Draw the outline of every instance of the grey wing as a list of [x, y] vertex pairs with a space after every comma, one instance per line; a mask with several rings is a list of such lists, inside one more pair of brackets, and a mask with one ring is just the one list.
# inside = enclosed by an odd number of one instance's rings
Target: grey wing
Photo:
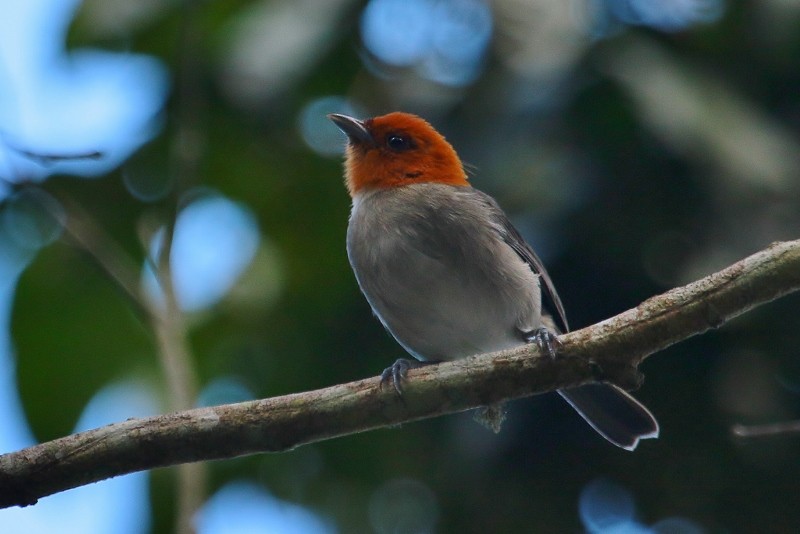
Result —
[[[639, 440], [658, 437], [659, 425], [649, 410], [629, 394], [615, 385], [600, 383], [593, 383], [558, 391], [578, 413], [599, 433], [610, 442], [627, 450], [635, 449]], [[540, 276], [543, 305], [556, 313], [557, 324], [566, 333], [569, 329], [563, 306], [554, 285], [540, 259], [513, 226], [494, 200], [482, 193], [478, 196], [490, 211], [504, 242], [509, 245], [520, 258], [528, 264], [532, 271]]]
[[542, 284], [542, 294], [543, 306], [549, 310], [554, 311], [556, 315], [554, 319], [562, 332], [568, 332], [569, 328], [564, 308], [556, 289], [542, 262], [530, 246], [523, 238], [496, 202], [489, 196], [477, 190], [471, 190], [480, 195], [490, 208], [498, 225], [503, 241], [510, 246], [523, 261], [528, 264], [532, 271], [540, 276]]
[[530, 246], [513, 226], [504, 214], [503, 214], [505, 233], [503, 239], [530, 267], [532, 271], [540, 275], [543, 289], [542, 293], [543, 305], [547, 308], [556, 312], [556, 318], [557, 323], [563, 332], [568, 332], [569, 328], [564, 308], [556, 289], [542, 262]]

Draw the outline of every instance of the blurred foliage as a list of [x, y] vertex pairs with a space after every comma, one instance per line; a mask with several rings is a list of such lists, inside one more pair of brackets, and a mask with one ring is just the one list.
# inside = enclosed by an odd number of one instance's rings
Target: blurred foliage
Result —
[[[362, 3], [341, 1], [319, 12], [322, 2], [300, 2], [304, 17], [326, 16], [307, 31], [317, 41], [312, 51], [292, 41], [291, 26], [260, 53], [285, 55], [279, 88], [257, 87], [258, 78], [236, 82], [253, 90], [247, 99], [231, 87], [231, 48], [246, 14], [259, 10], [277, 17], [291, 2], [146, 2], [123, 17], [125, 2], [86, 1], [70, 32], [69, 45], [133, 50], [166, 60], [175, 79], [162, 134], [117, 171], [97, 182], [58, 177], [43, 186], [55, 195], [78, 203], [141, 264], [144, 260], [140, 229], [169, 217], [184, 192], [194, 186], [210, 187], [254, 209], [262, 232], [281, 261], [279, 290], [261, 302], [245, 297], [258, 283], [258, 260], [228, 300], [190, 319], [191, 341], [202, 387], [221, 375], [237, 378], [259, 397], [313, 389], [376, 374], [403, 353], [373, 317], [350, 272], [344, 248], [349, 200], [342, 185], [340, 158], [316, 155], [298, 134], [297, 117], [310, 100], [331, 94], [346, 95], [372, 115], [399, 109], [425, 114], [478, 170], [472, 183], [496, 196], [531, 242], [541, 250], [575, 328], [625, 310], [654, 294], [717, 269], [776, 240], [797, 238], [800, 222], [800, 111], [800, 10], [784, 1], [728, 2], [722, 19], [674, 33], [621, 25], [599, 37], [563, 18], [573, 16], [544, 2], [495, 2], [494, 40], [481, 75], [471, 86], [443, 87], [420, 78], [412, 68], [395, 67], [376, 72], [357, 35]], [[579, 530], [578, 498], [586, 484], [602, 476], [631, 490], [644, 523], [683, 516], [708, 531], [791, 532], [800, 524], [800, 443], [795, 435], [736, 441], [729, 425], [799, 418], [800, 301], [796, 295], [742, 317], [719, 330], [668, 349], [645, 363], [646, 383], [637, 394], [661, 420], [663, 437], [627, 454], [599, 439], [565, 404], [548, 396], [513, 403], [506, 429], [494, 437], [463, 414], [334, 440], [278, 455], [265, 455], [212, 463], [212, 490], [235, 478], [251, 478], [281, 498], [301, 503], [333, 519], [342, 533], [375, 530], [370, 511], [379, 495], [421, 486], [433, 496], [437, 532], [555, 532]], [[13, 321], [21, 396], [38, 439], [49, 439], [69, 431], [87, 399], [105, 382], [126, 373], [160, 376], [151, 333], [89, 259], [63, 242], [42, 250], [20, 280]], [[170, 531], [173, 480], [161, 472], [152, 477], [156, 532]], [[145, 202], [130, 195], [124, 180], [135, 175], [153, 179], [165, 193]], [[526, 30], [525, 14], [539, 7], [554, 19]], [[197, 164], [180, 175], [180, 154], [189, 147]], [[535, 68], [525, 70], [509, 58], [528, 53]], [[555, 27], [572, 48], [545, 42]], [[524, 37], [540, 47], [528, 52]]]

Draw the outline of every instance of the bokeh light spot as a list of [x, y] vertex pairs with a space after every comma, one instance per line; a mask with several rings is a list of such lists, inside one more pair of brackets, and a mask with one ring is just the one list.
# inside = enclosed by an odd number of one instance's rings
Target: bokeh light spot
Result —
[[370, 521], [375, 531], [381, 534], [421, 534], [434, 532], [439, 513], [438, 505], [434, 493], [426, 486], [417, 480], [402, 478], [388, 481], [373, 493], [369, 505], [369, 515]]
[[429, 51], [431, 44], [431, 35], [430, 26], [433, 21], [434, 0], [372, 0], [364, 10], [361, 22], [362, 39], [368, 50], [383, 62], [395, 66], [409, 66], [420, 60]]
[[[148, 56], [86, 49], [67, 52], [63, 47], [69, 22], [80, 2], [76, 0], [32, 0], [24, 2], [6, 2], [0, 24], [0, 119], [3, 126], [1, 143], [6, 149], [0, 151], [0, 170], [7, 180], [40, 180], [57, 173], [90, 176], [102, 175], [117, 166], [145, 141], [154, 135], [159, 126], [157, 118], [166, 96], [168, 81], [166, 69], [160, 61]], [[64, 158], [47, 161], [25, 156], [25, 151], [45, 155], [100, 153], [100, 158]]]
[[421, 67], [421, 73], [427, 78], [445, 85], [459, 86], [472, 82], [481, 72], [482, 59], [489, 44], [492, 32], [492, 18], [490, 8], [481, 0], [457, 0], [450, 2], [438, 2], [434, 10], [433, 18], [437, 22], [432, 37], [433, 50]]
[[626, 24], [648, 26], [664, 31], [678, 31], [697, 24], [707, 24], [719, 20], [724, 12], [725, 5], [723, 0], [662, 0], [658, 1], [646, 0], [605, 0], [606, 5], [612, 16]]
[[326, 117], [328, 113], [337, 113], [359, 117], [360, 113], [346, 98], [338, 96], [326, 96], [311, 101], [302, 109], [298, 117], [298, 129], [305, 143], [313, 150], [319, 154], [325, 156], [339, 155], [343, 153], [345, 144], [345, 138], [341, 131]]
[[151, 202], [159, 200], [163, 198], [171, 191], [173, 184], [171, 177], [166, 173], [153, 169], [149, 169], [141, 168], [135, 165], [128, 165], [126, 164], [122, 172], [122, 177], [124, 185], [133, 197], [144, 202]]
[[51, 243], [60, 237], [63, 228], [62, 224], [65, 217], [64, 209], [56, 199], [42, 189], [29, 187], [14, 194], [5, 201], [0, 212], [0, 224], [5, 235], [11, 238], [15, 245], [19, 247], [34, 250], [41, 248]]
[[444, 85], [459, 86], [472, 82], [480, 72], [483, 58], [490, 42], [492, 31], [492, 17], [490, 7], [482, 0], [372, 0], [364, 10], [361, 22], [362, 39], [365, 47], [376, 58], [387, 65], [395, 67], [415, 67], [421, 76]]
[[672, 517], [661, 520], [651, 526], [651, 532], [654, 534], [704, 534], [706, 530], [694, 522], [688, 519], [680, 517]]
[[335, 528], [312, 511], [297, 504], [277, 499], [255, 484], [238, 481], [227, 484], [209, 499], [199, 513], [196, 520], [198, 534], [330, 534], [337, 532]]
[[212, 406], [247, 401], [255, 398], [253, 392], [240, 380], [231, 376], [216, 377], [200, 391], [197, 402], [198, 406]]
[[[245, 206], [218, 195], [208, 194], [199, 197], [184, 208], [179, 214], [176, 221], [170, 259], [176, 300], [183, 311], [195, 312], [210, 307], [225, 296], [255, 256], [260, 238], [254, 214]], [[143, 284], [148, 295], [157, 302], [163, 301], [163, 295], [148, 263], [143, 272]], [[159, 250], [163, 233], [159, 231], [151, 243], [151, 255]]]
[[634, 521], [635, 511], [634, 499], [628, 490], [606, 479], [601, 478], [589, 482], [582, 490], [579, 500], [579, 511], [580, 517], [587, 531], [591, 533], [630, 532], [638, 531], [638, 527]]
[[[150, 530], [150, 509], [148, 495], [148, 473], [137, 472], [51, 495], [31, 507], [20, 508], [16, 507], [0, 510], [0, 530], [4, 534], [87, 534], [91, 533], [144, 534]], [[133, 417], [144, 417], [159, 412], [155, 400], [158, 394], [146, 383], [135, 381], [124, 381], [109, 384], [97, 392], [85, 407], [75, 429], [76, 433]], [[4, 418], [21, 416], [8, 411], [9, 406], [1, 406], [0, 410]]]

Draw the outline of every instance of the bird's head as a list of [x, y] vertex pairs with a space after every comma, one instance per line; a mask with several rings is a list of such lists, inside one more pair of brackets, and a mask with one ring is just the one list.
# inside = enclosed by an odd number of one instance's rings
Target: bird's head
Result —
[[348, 137], [348, 144], [346, 149], [345, 176], [349, 193], [354, 196], [363, 191], [379, 188], [390, 188], [423, 182], [435, 182], [458, 186], [468, 186], [467, 177], [460, 159], [451, 145], [426, 121], [415, 115], [398, 112], [361, 121], [345, 115], [333, 114], [327, 115]]

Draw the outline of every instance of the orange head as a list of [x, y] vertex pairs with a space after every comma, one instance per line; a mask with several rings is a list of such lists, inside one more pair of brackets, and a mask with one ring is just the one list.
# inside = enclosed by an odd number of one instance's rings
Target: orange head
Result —
[[348, 137], [349, 141], [346, 150], [345, 175], [347, 187], [351, 197], [368, 189], [398, 187], [421, 182], [435, 182], [459, 186], [468, 186], [467, 177], [460, 159], [451, 145], [426, 121], [415, 115], [399, 112], [389, 114], [361, 121], [345, 115], [333, 114], [327, 115]]

